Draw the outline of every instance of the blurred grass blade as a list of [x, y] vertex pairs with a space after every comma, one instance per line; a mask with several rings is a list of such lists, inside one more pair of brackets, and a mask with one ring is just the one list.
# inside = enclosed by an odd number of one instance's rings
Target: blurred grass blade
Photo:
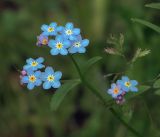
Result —
[[156, 95], [160, 95], [160, 89], [156, 91], [155, 92]]
[[157, 9], [160, 9], [160, 3], [149, 3], [151, 4], [147, 4], [144, 6]]
[[135, 18], [130, 19], [134, 22], [136, 22], [144, 25], [154, 30], [159, 33], [160, 33], [160, 27], [151, 23], [147, 21]]
[[83, 74], [87, 72], [89, 68], [97, 62], [103, 58], [99, 56], [95, 56], [97, 57], [94, 57], [90, 59], [84, 64], [82, 74], [83, 72]]
[[158, 81], [157, 79], [153, 85], [154, 88], [160, 88], [160, 79], [158, 79]]
[[60, 105], [64, 98], [69, 92], [70, 91], [79, 84], [80, 84], [80, 80], [74, 80], [70, 81], [65, 84], [64, 84], [56, 91], [51, 100], [51, 110], [52, 110], [56, 111]]

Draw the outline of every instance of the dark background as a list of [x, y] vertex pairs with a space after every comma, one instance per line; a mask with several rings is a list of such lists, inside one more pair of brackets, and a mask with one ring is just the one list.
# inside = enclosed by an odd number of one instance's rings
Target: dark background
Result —
[[[88, 72], [92, 82], [96, 87], [105, 92], [110, 83], [111, 78], [107, 80], [104, 76], [105, 74], [123, 71], [126, 67], [123, 59], [119, 57], [109, 55], [104, 52], [104, 48], [107, 47], [107, 39], [111, 33], [119, 36], [120, 33], [123, 33], [125, 37], [125, 46], [127, 58], [130, 59], [134, 54], [137, 48], [144, 48], [151, 49], [151, 54], [144, 58], [138, 60], [128, 74], [132, 79], [137, 79], [140, 83], [154, 78], [159, 74], [160, 62], [160, 56], [159, 51], [160, 47], [160, 38], [159, 34], [148, 28], [139, 24], [133, 23], [130, 19], [135, 17], [147, 20], [159, 26], [160, 22], [159, 10], [147, 8], [143, 5], [153, 2], [160, 2], [157, 0], [0, 0], [0, 137], [99, 137], [134, 137], [124, 126], [123, 127], [107, 109], [105, 109], [98, 99], [82, 85], [76, 88], [66, 96], [58, 111], [54, 112], [50, 111], [50, 100], [55, 91], [51, 90], [45, 91], [41, 88], [37, 88], [32, 91], [28, 91], [25, 87], [21, 86], [19, 80], [19, 74], [18, 70], [22, 69], [26, 59], [30, 57], [35, 58], [41, 56], [45, 58], [45, 64], [50, 65], [55, 69], [63, 72], [63, 79], [77, 78], [78, 76], [74, 67], [68, 56], [51, 56], [49, 53], [49, 48], [45, 47], [40, 48], [36, 46], [36, 38], [41, 32], [40, 28], [42, 24], [48, 24], [53, 21], [63, 26], [67, 22], [73, 22], [75, 26], [81, 28], [83, 37], [91, 40], [86, 54], [75, 55], [76, 60], [81, 63], [92, 57], [100, 55], [104, 58]], [[160, 101], [160, 97], [154, 94], [154, 91], [147, 91], [144, 94], [129, 102], [128, 105], [131, 110], [129, 120], [129, 124], [146, 137], [159, 136], [160, 126]], [[125, 113], [122, 115], [125, 120]], [[128, 118], [128, 112], [126, 118]]]

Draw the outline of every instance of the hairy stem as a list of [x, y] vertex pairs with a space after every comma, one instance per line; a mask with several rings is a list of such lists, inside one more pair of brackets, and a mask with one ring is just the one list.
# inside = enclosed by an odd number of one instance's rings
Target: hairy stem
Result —
[[108, 108], [109, 106], [109, 109], [114, 116], [129, 130], [135, 135], [138, 137], [143, 137], [135, 130], [122, 119], [115, 110], [111, 107], [111, 103], [106, 102], [106, 101], [102, 94], [100, 94], [100, 92], [89, 83], [85, 78], [81, 72], [81, 71], [77, 63], [71, 54], [70, 57], [76, 68], [79, 74], [81, 80], [87, 88], [91, 90], [102, 102], [104, 105], [104, 106]]

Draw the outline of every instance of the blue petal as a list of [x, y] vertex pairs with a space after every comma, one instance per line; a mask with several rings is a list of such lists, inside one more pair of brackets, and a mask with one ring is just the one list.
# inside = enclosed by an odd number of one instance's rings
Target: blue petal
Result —
[[73, 35], [70, 35], [69, 38], [72, 42], [73, 41], [77, 40], [77, 37]]
[[52, 84], [52, 87], [55, 88], [59, 88], [61, 85], [62, 84], [58, 81], [54, 81]]
[[138, 88], [134, 87], [131, 87], [130, 91], [131, 90], [133, 92], [138, 92]]
[[129, 81], [129, 78], [127, 76], [123, 76], [122, 79], [124, 81]]
[[41, 71], [36, 71], [35, 74], [36, 77], [40, 77], [41, 75]]
[[111, 88], [113, 89], [117, 86], [114, 82], [112, 85], [111, 83]]
[[48, 42], [48, 46], [52, 48], [56, 46], [56, 41], [55, 40], [51, 40]]
[[49, 32], [49, 35], [52, 36], [56, 36], [57, 34], [57, 32], [55, 31], [51, 32]]
[[53, 27], [55, 28], [57, 25], [57, 23], [53, 22], [48, 26]]
[[40, 86], [42, 83], [43, 82], [39, 79], [37, 79], [35, 83], [36, 86]]
[[87, 47], [89, 44], [89, 40], [87, 39], [83, 39], [85, 40], [82, 40], [81, 44], [83, 47]]
[[124, 85], [123, 84], [122, 89], [123, 91], [128, 92], [129, 90], [129, 88]]
[[48, 25], [45, 25], [45, 24], [41, 26], [41, 30], [43, 31], [47, 31], [48, 29]]
[[68, 52], [69, 50], [69, 53], [76, 53], [78, 50], [78, 48], [71, 46], [73, 47], [69, 48]]
[[28, 83], [27, 87], [30, 91], [31, 90], [36, 86], [32, 83]]
[[41, 79], [42, 81], [46, 81], [47, 79], [48, 73], [47, 75], [44, 71], [41, 75]]
[[62, 75], [62, 72], [58, 71], [54, 73], [55, 79], [57, 80], [61, 79]]
[[75, 35], [79, 35], [80, 33], [80, 29], [78, 28], [77, 28], [73, 29], [74, 36]]
[[136, 80], [131, 80], [130, 83], [131, 81], [131, 85], [135, 86], [139, 84], [138, 83]]
[[22, 68], [27, 71], [27, 70], [31, 68], [31, 65], [26, 65]]
[[124, 85], [124, 82], [121, 80], [117, 80], [116, 84], [117, 83], [119, 85]]
[[[59, 42], [63, 42], [64, 37], [63, 39], [63, 37], [59, 35], [60, 36], [58, 36], [54, 39], [57, 39], [55, 40]], [[56, 43], [57, 43], [58, 42], [56, 42]]]
[[109, 89], [108, 92], [108, 94], [112, 94], [113, 93], [113, 89]]
[[68, 53], [67, 49], [62, 48], [61, 50], [60, 48], [60, 54], [63, 55], [67, 55]]
[[51, 54], [52, 55], [58, 55], [59, 54], [59, 50], [57, 48], [53, 48], [53, 50], [52, 48], [50, 52]]
[[43, 57], [39, 57], [39, 58], [35, 60], [39, 63], [43, 63], [44, 62], [44, 58]]
[[57, 26], [57, 31], [60, 32], [61, 32], [65, 29], [64, 28], [63, 26], [59, 26], [58, 28]]
[[29, 82], [29, 80], [28, 76], [24, 76], [23, 78], [22, 76], [21, 82], [25, 84]]
[[47, 30], [43, 32], [42, 35], [48, 36], [49, 34], [49, 32]]
[[46, 67], [44, 65], [40, 64], [38, 64], [37, 68], [40, 69]]
[[73, 23], [68, 23], [64, 26], [68, 29], [73, 29], [74, 26]]
[[83, 47], [79, 47], [81, 48], [78, 48], [78, 52], [81, 53], [85, 53], [86, 51], [87, 50]]
[[46, 67], [45, 72], [48, 74], [54, 74], [54, 71], [52, 67]]
[[64, 44], [64, 48], [69, 48], [71, 45], [70, 41], [66, 40], [62, 43]]
[[27, 71], [27, 75], [34, 75], [33, 69], [28, 69]]
[[44, 82], [43, 84], [43, 88], [46, 89], [50, 89], [51, 87], [51, 83], [49, 82]]
[[35, 60], [31, 58], [30, 58], [25, 61], [29, 64], [30, 64]]

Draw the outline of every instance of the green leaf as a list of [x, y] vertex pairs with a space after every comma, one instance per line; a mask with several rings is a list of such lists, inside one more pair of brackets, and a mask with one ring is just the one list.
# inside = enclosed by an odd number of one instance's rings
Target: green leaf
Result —
[[62, 85], [56, 92], [53, 96], [51, 100], [51, 110], [52, 110], [56, 111], [57, 109], [60, 105], [64, 98], [69, 92], [70, 90], [71, 92], [71, 88], [72, 89], [79, 84], [80, 84], [80, 80], [74, 80], [67, 82], [67, 83]]
[[135, 18], [130, 19], [134, 22], [136, 22], [144, 25], [154, 30], [159, 33], [160, 33], [160, 27], [151, 23], [147, 21]]
[[156, 91], [155, 92], [156, 95], [160, 95], [160, 89]]
[[157, 9], [160, 9], [160, 3], [149, 3], [151, 4], [147, 4], [144, 6]]
[[157, 79], [153, 85], [154, 88], [160, 88], [160, 79], [158, 79], [158, 81]]
[[91, 66], [94, 65], [94, 64], [102, 59], [103, 58], [99, 56], [95, 56], [97, 57], [94, 57], [90, 59], [84, 64], [82, 73], [86, 73]]

